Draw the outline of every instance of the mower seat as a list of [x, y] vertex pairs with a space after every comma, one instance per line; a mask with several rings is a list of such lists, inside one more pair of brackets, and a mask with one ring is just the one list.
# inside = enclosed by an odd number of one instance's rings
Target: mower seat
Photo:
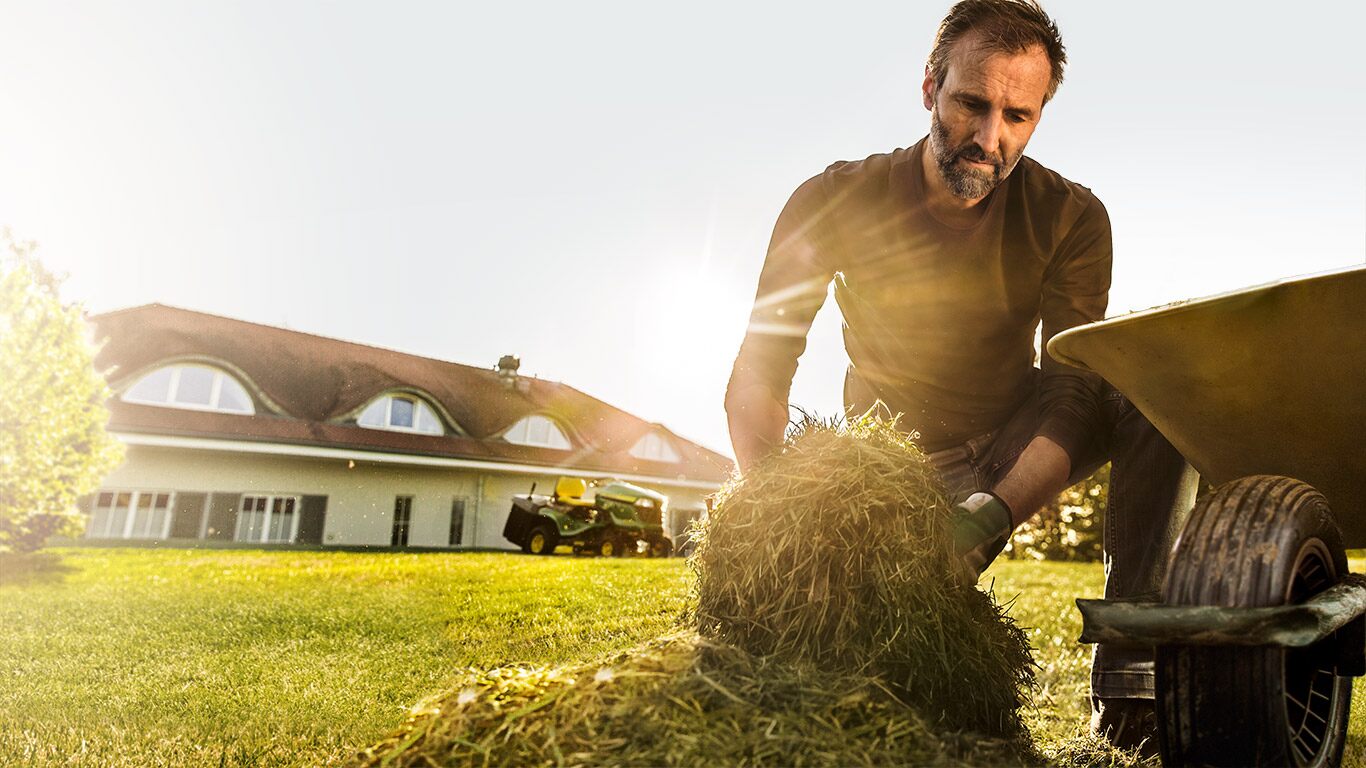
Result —
[[583, 498], [587, 488], [587, 484], [583, 479], [574, 477], [561, 477], [557, 482], [554, 495], [555, 501], [572, 506], [592, 507], [594, 504], [593, 500]]

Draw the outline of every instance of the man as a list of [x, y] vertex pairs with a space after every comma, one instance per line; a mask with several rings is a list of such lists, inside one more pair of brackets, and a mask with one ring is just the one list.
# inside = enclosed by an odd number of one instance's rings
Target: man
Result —
[[[1159, 591], [1170, 545], [1193, 496], [1195, 478], [1183, 460], [1127, 401], [1092, 374], [1062, 365], [1044, 355], [1040, 368], [1033, 367], [1035, 331], [1042, 322], [1042, 341], [1068, 328], [1104, 317], [1111, 271], [1111, 232], [1105, 208], [1091, 192], [1022, 155], [1062, 77], [1065, 53], [1057, 27], [1034, 0], [963, 0], [952, 8], [940, 27], [922, 79], [923, 104], [930, 113], [930, 134], [912, 147], [832, 166], [797, 189], [778, 219], [762, 272], [750, 324], [728, 385], [726, 406], [734, 448], [742, 473], [781, 442], [788, 419], [788, 394], [806, 334], [833, 278], [850, 362], [845, 384], [845, 408], [856, 414], [880, 404], [916, 432], [958, 504], [954, 536], [973, 580], [1001, 550], [1013, 530], [1064, 489], [1113, 459], [1109, 510], [1106, 522], [1106, 597], [1139, 597]], [[1119, 746], [1154, 745], [1152, 655], [1098, 646], [1092, 670], [1093, 727]]]

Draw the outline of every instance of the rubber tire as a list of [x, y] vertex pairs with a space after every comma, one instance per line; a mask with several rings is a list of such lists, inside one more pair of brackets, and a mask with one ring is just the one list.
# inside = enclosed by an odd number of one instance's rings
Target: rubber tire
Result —
[[[559, 542], [558, 533], [554, 526], [547, 524], [541, 524], [532, 529], [527, 538], [524, 551], [530, 554], [541, 555], [552, 555]], [[538, 535], [543, 537], [546, 547], [541, 551], [535, 551], [534, 544]]]
[[602, 539], [595, 548], [596, 554], [602, 557], [612, 557], [619, 556], [621, 548], [620, 543], [616, 538], [608, 536]]
[[653, 539], [649, 542], [649, 546], [647, 550], [647, 556], [666, 558], [672, 553], [673, 547], [671, 539], [664, 537], [663, 538]]
[[[1332, 638], [1305, 649], [1262, 647], [1158, 647], [1155, 656], [1158, 738], [1164, 766], [1338, 766], [1345, 744], [1352, 678], [1334, 675], [1335, 652]], [[1166, 604], [1258, 607], [1300, 602], [1336, 583], [1348, 570], [1343, 541], [1324, 497], [1309, 485], [1292, 478], [1262, 475], [1228, 482], [1197, 502], [1174, 548], [1163, 596]], [[1291, 722], [1312, 721], [1286, 699], [1292, 695], [1314, 703], [1323, 719], [1321, 741], [1307, 759], [1292, 737]], [[1312, 685], [1324, 699], [1307, 695]], [[1313, 746], [1312, 733], [1302, 743]]]

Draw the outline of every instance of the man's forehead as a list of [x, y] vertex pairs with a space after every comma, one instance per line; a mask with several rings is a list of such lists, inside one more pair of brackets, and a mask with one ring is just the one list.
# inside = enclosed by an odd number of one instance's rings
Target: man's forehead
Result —
[[1027, 102], [1019, 106], [1041, 107], [1051, 76], [1051, 64], [1042, 46], [1036, 45], [1023, 51], [1007, 52], [992, 49], [978, 35], [970, 34], [959, 40], [950, 53], [944, 86], [952, 91], [971, 91], [983, 95], [1007, 96], [1013, 101]]

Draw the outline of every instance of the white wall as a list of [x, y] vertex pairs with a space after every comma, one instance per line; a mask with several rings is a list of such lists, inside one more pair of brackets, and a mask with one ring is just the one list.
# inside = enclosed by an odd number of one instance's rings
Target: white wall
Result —
[[[501, 536], [513, 495], [526, 494], [534, 480], [538, 493], [550, 493], [559, 474], [538, 475], [400, 465], [384, 463], [265, 455], [205, 450], [129, 445], [123, 463], [102, 483], [102, 490], [166, 490], [183, 492], [324, 495], [328, 497], [323, 545], [390, 545], [396, 496], [413, 496], [409, 546], [447, 547], [452, 500], [466, 498], [463, 547], [515, 548]], [[647, 486], [669, 495], [671, 509], [699, 509], [708, 491], [650, 482]]]

